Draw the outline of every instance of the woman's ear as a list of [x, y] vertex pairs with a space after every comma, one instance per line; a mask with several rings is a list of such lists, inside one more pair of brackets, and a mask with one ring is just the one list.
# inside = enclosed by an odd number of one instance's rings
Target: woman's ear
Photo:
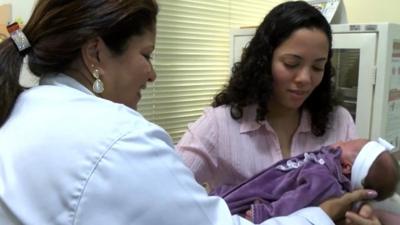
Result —
[[344, 175], [350, 175], [351, 173], [352, 168], [352, 164], [349, 160], [345, 159], [343, 159], [341, 160], [341, 164], [342, 170]]
[[81, 51], [82, 59], [87, 68], [89, 68], [89, 69], [100, 64], [100, 56], [99, 58], [101, 42], [102, 40], [98, 37], [96, 38], [94, 38], [88, 41], [82, 46]]

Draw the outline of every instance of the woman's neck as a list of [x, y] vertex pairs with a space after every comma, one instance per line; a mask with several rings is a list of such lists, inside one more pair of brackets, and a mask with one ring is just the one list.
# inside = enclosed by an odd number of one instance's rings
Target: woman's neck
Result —
[[301, 112], [300, 109], [296, 109], [285, 107], [279, 104], [277, 104], [272, 101], [268, 104], [268, 112], [266, 116], [268, 121], [272, 120], [276, 120], [280, 121], [281, 120], [286, 121], [284, 120], [290, 121], [294, 120], [298, 121], [300, 117]]
[[301, 113], [298, 109], [290, 109], [271, 105], [266, 116], [268, 122], [275, 132], [279, 140], [280, 146], [282, 153], [283, 158], [287, 158], [291, 156], [291, 149], [292, 139], [300, 123]]

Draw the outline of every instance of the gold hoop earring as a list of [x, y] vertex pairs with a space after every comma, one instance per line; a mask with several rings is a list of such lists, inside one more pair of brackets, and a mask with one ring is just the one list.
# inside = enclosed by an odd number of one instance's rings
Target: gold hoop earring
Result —
[[104, 90], [104, 85], [102, 81], [100, 79], [100, 73], [99, 69], [95, 68], [92, 73], [92, 75], [95, 79], [94, 84], [93, 82], [92, 88], [93, 92], [97, 93], [95, 94], [99, 94], [102, 93]]

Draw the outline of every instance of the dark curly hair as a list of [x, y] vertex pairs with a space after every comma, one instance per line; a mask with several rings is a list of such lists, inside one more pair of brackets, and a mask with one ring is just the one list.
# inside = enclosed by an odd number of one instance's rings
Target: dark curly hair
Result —
[[329, 47], [328, 58], [321, 83], [318, 85], [304, 103], [302, 107], [308, 110], [311, 116], [311, 125], [313, 134], [317, 136], [322, 136], [325, 132], [328, 126], [331, 113], [337, 102], [334, 96], [334, 87], [332, 83], [333, 72], [331, 64], [332, 48], [332, 34], [330, 25], [322, 14], [317, 9], [305, 2], [299, 1], [290, 1], [278, 5], [269, 12], [257, 29], [255, 35], [244, 50], [240, 62], [235, 63], [232, 69], [232, 75], [228, 84], [224, 87], [222, 91], [215, 96], [212, 106], [229, 105], [231, 108], [231, 117], [237, 120], [243, 117], [243, 108], [249, 105], [254, 104], [258, 104], [256, 120], [259, 121], [265, 120], [265, 116], [268, 111], [268, 102], [272, 94], [272, 85], [273, 81], [271, 68], [273, 53], [278, 46], [291, 36], [292, 33], [301, 28], [314, 28], [323, 31], [326, 35], [329, 41]]

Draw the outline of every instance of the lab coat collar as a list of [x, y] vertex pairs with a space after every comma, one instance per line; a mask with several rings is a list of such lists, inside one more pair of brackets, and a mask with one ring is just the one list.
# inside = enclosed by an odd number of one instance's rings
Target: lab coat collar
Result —
[[70, 87], [90, 95], [94, 95], [93, 92], [92, 92], [80, 83], [71, 77], [67, 75], [62, 73], [57, 73], [59, 74], [50, 74], [44, 75], [41, 79], [40, 78], [39, 85], [48, 85], [65, 86]]

